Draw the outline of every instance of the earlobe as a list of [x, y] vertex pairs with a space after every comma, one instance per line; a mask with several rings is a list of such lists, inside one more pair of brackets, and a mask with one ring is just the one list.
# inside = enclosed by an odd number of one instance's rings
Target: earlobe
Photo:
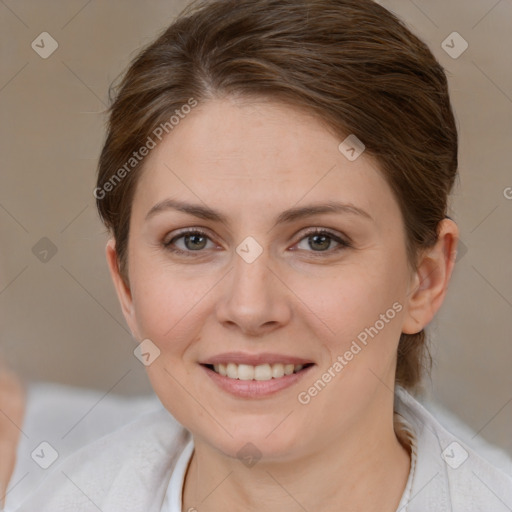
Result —
[[432, 319], [440, 307], [445, 298], [455, 261], [455, 251], [458, 240], [458, 227], [451, 219], [444, 219], [440, 224], [438, 232], [438, 239], [435, 245], [423, 252], [412, 280], [407, 302], [407, 310], [401, 332], [408, 334], [414, 334], [421, 331]]
[[107, 242], [106, 249], [106, 257], [111, 276], [121, 307], [124, 316], [132, 333], [134, 333], [135, 321], [133, 304], [130, 287], [125, 282], [120, 272], [115, 240], [113, 237]]

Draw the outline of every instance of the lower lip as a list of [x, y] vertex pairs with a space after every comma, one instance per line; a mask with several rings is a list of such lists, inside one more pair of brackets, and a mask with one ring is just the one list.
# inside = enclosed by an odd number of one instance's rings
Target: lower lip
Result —
[[203, 369], [214, 382], [223, 390], [237, 397], [244, 398], [263, 398], [274, 394], [293, 385], [302, 379], [303, 377], [315, 365], [312, 365], [298, 372], [278, 378], [265, 381], [247, 380], [232, 379], [219, 374], [205, 366], [201, 365]]

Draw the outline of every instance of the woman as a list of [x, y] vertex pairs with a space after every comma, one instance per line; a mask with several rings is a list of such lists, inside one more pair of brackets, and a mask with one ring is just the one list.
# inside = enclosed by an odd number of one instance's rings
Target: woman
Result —
[[457, 171], [457, 134], [443, 70], [427, 48], [390, 13], [370, 0], [219, 0], [205, 3], [183, 15], [135, 59], [124, 77], [111, 108], [108, 133], [100, 159], [98, 181], [94, 192], [101, 217], [113, 236], [107, 246], [107, 260], [126, 321], [139, 344], [138, 355], [147, 368], [153, 388], [168, 412], [150, 414], [88, 447], [65, 462], [19, 510], [186, 511], [250, 510], [499, 511], [512, 508], [512, 480], [457, 441], [408, 393], [420, 385], [423, 366], [428, 366], [424, 330], [443, 302], [453, 268], [458, 235], [457, 225], [446, 216], [448, 199]]

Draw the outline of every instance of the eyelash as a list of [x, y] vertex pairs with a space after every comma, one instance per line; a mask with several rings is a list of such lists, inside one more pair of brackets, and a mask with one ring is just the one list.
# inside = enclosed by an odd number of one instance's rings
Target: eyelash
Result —
[[[352, 247], [352, 243], [347, 240], [341, 238], [328, 230], [321, 228], [315, 228], [303, 234], [305, 235], [296, 243], [299, 243], [303, 240], [316, 235], [323, 235], [328, 237], [339, 244], [336, 248], [323, 251], [306, 251], [315, 255], [315, 257], [323, 257], [323, 255], [331, 255], [335, 252]], [[199, 229], [192, 229], [180, 233], [167, 242], [163, 242], [164, 248], [178, 255], [190, 256], [194, 256], [194, 253], [199, 253], [204, 252], [204, 249], [196, 251], [178, 249], [172, 245], [178, 240], [188, 235], [198, 235], [206, 238], [211, 241], [210, 236], [206, 232]]]

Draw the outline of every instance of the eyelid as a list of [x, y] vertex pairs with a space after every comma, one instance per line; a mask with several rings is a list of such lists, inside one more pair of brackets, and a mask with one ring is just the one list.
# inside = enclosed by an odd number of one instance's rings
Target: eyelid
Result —
[[177, 239], [189, 234], [199, 234], [208, 238], [211, 240], [213, 238], [210, 233], [202, 228], [191, 227], [185, 228], [172, 233], [172, 237], [168, 236], [171, 234], [167, 234], [164, 238], [162, 243], [165, 246], [169, 245], [173, 240]]
[[311, 228], [306, 228], [306, 231], [302, 232], [301, 239], [300, 237], [299, 241], [308, 236], [316, 234], [326, 234], [331, 236], [336, 239], [337, 238], [341, 240], [347, 244], [352, 244], [351, 238], [343, 233], [339, 233], [329, 228], [319, 227], [313, 227]]

